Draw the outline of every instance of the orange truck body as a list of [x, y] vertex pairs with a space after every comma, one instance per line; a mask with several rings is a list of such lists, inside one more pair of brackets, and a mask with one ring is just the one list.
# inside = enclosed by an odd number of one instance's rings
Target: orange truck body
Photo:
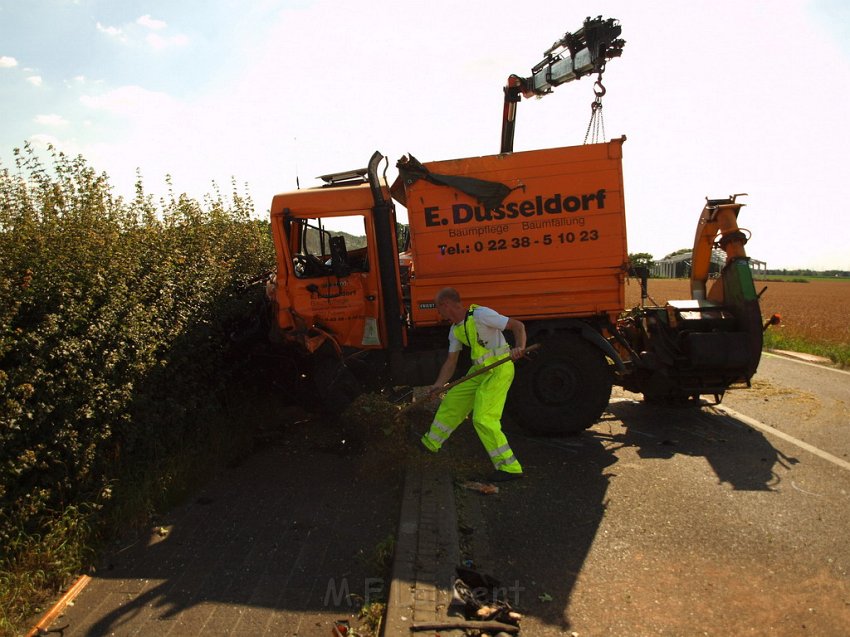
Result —
[[502, 314], [527, 320], [574, 316], [605, 315], [613, 320], [624, 310], [624, 284], [628, 262], [623, 187], [621, 138], [607, 143], [426, 163], [432, 173], [472, 177], [507, 185], [512, 189], [501, 205], [489, 211], [473, 197], [454, 189], [422, 180], [404, 186], [411, 236], [411, 257], [410, 309], [412, 322], [417, 325], [433, 325], [439, 322], [433, 301], [439, 289], [450, 285], [480, 305], [499, 308]]
[[[487, 306], [525, 323], [529, 344], [542, 344], [534, 358], [519, 363], [506, 408], [522, 426], [539, 433], [571, 433], [592, 425], [607, 406], [613, 383], [654, 398], [688, 399], [711, 393], [718, 399], [733, 384], [748, 383], [758, 364], [761, 341], [759, 308], [743, 246], [744, 240], [734, 221], [742, 204], [729, 200], [708, 200], [697, 230], [695, 257], [707, 259], [718, 232], [730, 259], [712, 294], [656, 307], [624, 308], [624, 288], [629, 271], [622, 172], [624, 137], [603, 143], [431, 162], [399, 161], [399, 177], [391, 187], [376, 173], [381, 154], [374, 154], [369, 169], [327, 176], [327, 185], [276, 195], [270, 210], [278, 267], [267, 289], [274, 315], [273, 337], [297, 362], [298, 379], [309, 378], [322, 405], [339, 410], [363, 390], [432, 384], [447, 351], [447, 325], [439, 319], [434, 300], [440, 288], [455, 287], [466, 302]], [[408, 208], [408, 231], [399, 230], [393, 198]], [[358, 228], [347, 236], [330, 229], [344, 217]], [[361, 232], [366, 245], [352, 244]], [[694, 272], [707, 271], [700, 262]]]
[[[476, 178], [508, 184], [513, 190], [500, 206], [488, 211], [471, 195], [421, 180], [407, 186], [397, 181], [392, 192], [404, 191], [411, 238], [406, 259], [409, 285], [404, 292], [409, 313], [405, 321], [414, 327], [434, 326], [441, 322], [433, 303], [438, 289], [452, 285], [465, 297], [522, 320], [599, 315], [615, 320], [624, 308], [624, 285], [628, 263], [622, 167], [623, 137], [607, 143], [426, 163], [430, 171]], [[326, 326], [340, 347], [381, 348], [387, 341], [386, 324], [378, 301], [385, 297], [376, 269], [359, 272], [342, 280], [330, 276], [321, 281], [291, 276], [288, 268], [279, 268], [275, 296], [278, 326], [285, 331], [305, 326]], [[299, 236], [284, 232], [284, 220], [322, 218], [331, 226], [335, 217], [362, 216], [364, 235], [374, 236], [373, 200], [368, 184], [306, 189], [274, 196], [271, 208], [272, 229], [279, 264], [289, 264], [300, 249]], [[372, 241], [366, 248], [369, 263], [378, 263], [377, 249]], [[309, 286], [318, 285], [323, 295], [309, 291]]]
[[[323, 176], [326, 185], [274, 196], [270, 219], [277, 253], [277, 270], [266, 287], [273, 314], [272, 340], [286, 351], [294, 387], [306, 381], [322, 406], [337, 411], [362, 391], [432, 384], [447, 354], [447, 330], [436, 311], [435, 298], [441, 288], [454, 287], [465, 302], [486, 306], [525, 323], [528, 345], [541, 344], [533, 357], [519, 361], [505, 408], [522, 427], [541, 434], [574, 433], [592, 425], [608, 405], [613, 383], [655, 399], [689, 400], [713, 394], [718, 402], [728, 387], [749, 382], [758, 365], [762, 341], [760, 309], [744, 247], [747, 238], [738, 228], [736, 198], [707, 200], [696, 232], [691, 300], [625, 309], [625, 277], [637, 274], [628, 259], [622, 162], [625, 137], [580, 146], [513, 152], [517, 106], [522, 97], [547, 96], [556, 86], [596, 74], [591, 124], [599, 121], [605, 64], [623, 53], [620, 22], [598, 16], [555, 42], [526, 77], [511, 74], [505, 87], [500, 154], [421, 163], [408, 156], [398, 161], [399, 177], [391, 186], [377, 172], [384, 158], [376, 152], [365, 169]], [[706, 292], [710, 256], [715, 244], [728, 254], [719, 280]], [[407, 208], [409, 226], [398, 225], [393, 199]], [[344, 221], [357, 227], [346, 235], [332, 228]], [[642, 296], [645, 300], [647, 270], [643, 268]]]

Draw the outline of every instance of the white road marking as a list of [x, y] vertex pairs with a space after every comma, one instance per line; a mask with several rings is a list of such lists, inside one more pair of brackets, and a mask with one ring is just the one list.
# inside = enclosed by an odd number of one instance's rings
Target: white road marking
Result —
[[752, 427], [782, 439], [799, 447], [846, 470], [850, 471], [850, 463], [829, 453], [770, 426], [725, 406], [711, 406], [715, 411], [740, 421]]
[[841, 374], [850, 375], [850, 371], [848, 371], [836, 368], [800, 360], [792, 357], [775, 354], [768, 352], [762, 352], [763, 356], [785, 360], [799, 364], [839, 373]]
[[791, 486], [796, 490], [807, 495], [815, 496], [818, 497], [822, 497], [823, 494], [811, 492], [801, 488], [793, 481], [791, 481]]

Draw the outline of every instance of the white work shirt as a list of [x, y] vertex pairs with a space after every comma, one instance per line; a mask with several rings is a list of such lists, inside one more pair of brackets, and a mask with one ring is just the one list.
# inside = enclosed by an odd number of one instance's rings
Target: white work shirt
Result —
[[[509, 318], [489, 308], [478, 306], [473, 311], [473, 318], [479, 339], [481, 339], [488, 350], [495, 350], [506, 345], [506, 340], [502, 332], [506, 328]], [[454, 324], [449, 331], [449, 352], [457, 352], [462, 350], [463, 344], [454, 334], [454, 326], [462, 326], [467, 317], [465, 316], [464, 321]]]

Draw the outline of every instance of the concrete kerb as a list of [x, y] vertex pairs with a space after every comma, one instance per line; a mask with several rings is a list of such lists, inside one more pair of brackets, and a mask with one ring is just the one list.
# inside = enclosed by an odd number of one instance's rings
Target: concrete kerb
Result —
[[823, 365], [832, 365], [832, 361], [828, 358], [812, 354], [776, 349], [769, 349], [768, 352], [777, 355], [801, 361]]
[[[424, 468], [418, 463], [411, 463], [406, 472], [391, 581], [389, 589], [386, 614], [382, 634], [386, 637], [409, 637], [414, 622], [441, 622], [450, 618], [447, 614], [452, 597], [452, 576], [460, 558], [453, 484], [450, 476], [431, 468]], [[441, 631], [445, 635], [464, 633]]]

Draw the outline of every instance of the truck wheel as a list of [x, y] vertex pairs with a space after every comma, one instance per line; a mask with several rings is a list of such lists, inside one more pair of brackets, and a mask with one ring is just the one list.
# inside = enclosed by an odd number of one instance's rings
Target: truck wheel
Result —
[[351, 370], [335, 357], [321, 356], [314, 363], [312, 378], [315, 390], [320, 402], [320, 409], [335, 414], [342, 413], [364, 389]]
[[598, 420], [610, 400], [613, 376], [605, 357], [602, 352], [576, 335], [560, 335], [546, 340], [534, 358], [518, 362], [514, 381], [508, 396], [507, 409], [523, 428], [533, 433], [547, 435], [563, 435], [577, 433], [589, 427]]

